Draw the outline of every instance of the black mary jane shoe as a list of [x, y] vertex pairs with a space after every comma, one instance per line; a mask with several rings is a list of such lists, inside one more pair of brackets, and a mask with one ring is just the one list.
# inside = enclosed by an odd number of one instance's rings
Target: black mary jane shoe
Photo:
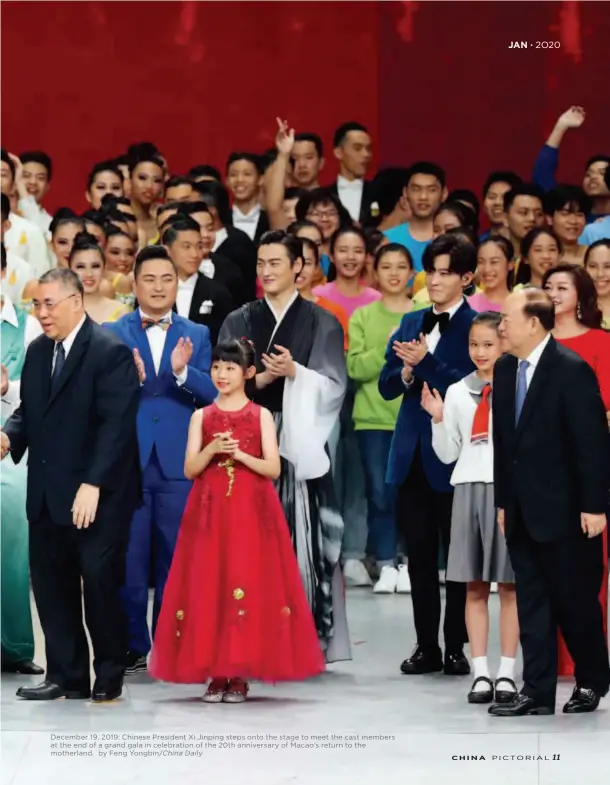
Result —
[[28, 700], [44, 701], [62, 699], [67, 699], [86, 700], [90, 698], [90, 692], [86, 690], [66, 690], [56, 684], [47, 680], [40, 684], [33, 687], [20, 687], [16, 693], [17, 697]]
[[573, 692], [571, 697], [563, 708], [563, 713], [570, 714], [594, 712], [598, 706], [602, 696], [589, 688], [576, 687]]
[[[468, 704], [487, 704], [492, 702], [494, 698], [494, 687], [492, 681], [487, 677], [480, 676], [476, 678], [473, 683], [471, 690], [468, 694]], [[482, 682], [488, 683], [488, 689], [484, 690], [475, 690], [476, 685]]]
[[45, 670], [30, 660], [25, 660], [17, 662], [3, 662], [1, 668], [2, 672], [5, 673], [25, 675], [43, 675]]
[[[504, 677], [495, 680], [495, 695], [494, 702], [497, 704], [508, 704], [514, 699], [518, 692], [515, 682], [511, 679]], [[498, 689], [498, 685], [502, 683], [503, 682], [512, 686], [514, 690], [506, 690]]]

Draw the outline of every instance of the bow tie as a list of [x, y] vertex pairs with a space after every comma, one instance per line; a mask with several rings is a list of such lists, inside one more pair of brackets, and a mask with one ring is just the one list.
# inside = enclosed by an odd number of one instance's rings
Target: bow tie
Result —
[[141, 321], [143, 330], [146, 330], [152, 327], [157, 326], [161, 328], [162, 330], [167, 331], [172, 322], [168, 316], [160, 320], [155, 320], [151, 318], [147, 317], [142, 317]]
[[431, 333], [436, 325], [438, 324], [440, 333], [443, 334], [449, 325], [450, 317], [448, 312], [437, 314], [432, 310], [425, 312], [422, 325], [422, 332], [427, 335]]
[[363, 184], [361, 180], [356, 180], [350, 181], [346, 180], [342, 180], [338, 182], [338, 188], [345, 190], [352, 190], [357, 191], [362, 190]]

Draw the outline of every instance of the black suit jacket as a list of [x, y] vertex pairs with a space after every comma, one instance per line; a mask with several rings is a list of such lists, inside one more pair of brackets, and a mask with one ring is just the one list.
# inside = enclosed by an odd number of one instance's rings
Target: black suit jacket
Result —
[[227, 237], [217, 248], [217, 253], [230, 259], [239, 269], [242, 275], [246, 289], [246, 298], [244, 302], [250, 302], [256, 299], [256, 283], [257, 251], [256, 246], [246, 233], [230, 225], [226, 225]]
[[[373, 213], [371, 208], [375, 200], [374, 188], [372, 182], [365, 180], [363, 187], [363, 192], [360, 210], [359, 220], [358, 221], [362, 227], [372, 226], [376, 226], [379, 221], [379, 216]], [[339, 195], [337, 181], [335, 180], [328, 189], [339, 199]]]
[[[188, 316], [189, 321], [206, 326], [210, 332], [210, 339], [212, 346], [216, 345], [220, 329], [226, 318], [237, 306], [226, 287], [214, 279], [211, 279], [199, 272], [193, 295]], [[175, 303], [172, 311], [177, 312]]]
[[141, 500], [141, 484], [136, 421], [140, 395], [140, 383], [132, 354], [119, 337], [101, 327], [86, 317], [66, 358], [57, 389], [50, 394], [54, 341], [43, 335], [32, 342], [28, 349], [21, 377], [21, 405], [7, 421], [4, 429], [10, 440], [13, 460], [18, 463], [28, 449], [27, 516], [32, 523], [41, 516], [45, 503], [55, 524], [72, 525], [72, 507], [79, 485], [87, 483], [101, 488], [95, 525], [112, 524], [127, 519]]
[[511, 538], [517, 518], [522, 520], [530, 536], [538, 542], [549, 542], [576, 535], [581, 531], [580, 513], [605, 513], [610, 482], [609, 441], [608, 424], [596, 375], [583, 359], [551, 338], [544, 350], [532, 378], [518, 422], [515, 426], [515, 404], [518, 360], [506, 354], [495, 365], [492, 395], [495, 505], [505, 510], [505, 528], [507, 539]]
[[217, 252], [210, 253], [210, 259], [213, 263], [215, 268], [213, 280], [222, 285], [228, 290], [234, 302], [237, 308], [249, 300], [246, 299], [250, 293], [249, 288], [239, 268], [231, 258], [222, 254]]

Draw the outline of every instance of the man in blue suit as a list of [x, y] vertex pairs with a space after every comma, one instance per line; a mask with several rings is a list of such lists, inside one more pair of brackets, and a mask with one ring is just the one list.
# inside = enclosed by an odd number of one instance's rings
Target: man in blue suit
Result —
[[430, 416], [421, 408], [420, 401], [424, 382], [444, 396], [448, 387], [474, 370], [469, 354], [469, 328], [475, 314], [464, 298], [463, 291], [472, 281], [476, 266], [476, 249], [466, 238], [457, 234], [447, 234], [436, 239], [424, 250], [423, 263], [432, 307], [405, 314], [396, 333], [390, 338], [379, 382], [379, 392], [387, 401], [403, 396], [389, 456], [387, 481], [398, 486], [397, 520], [404, 533], [407, 554], [417, 642], [413, 655], [402, 663], [401, 669], [404, 674], [423, 674], [442, 670], [449, 675], [469, 674], [470, 668], [462, 650], [467, 638], [465, 623], [466, 584], [447, 582], [444, 625], [445, 653], [444, 664], [438, 641], [441, 609], [438, 569], [439, 535], [446, 556], [449, 548], [453, 490], [449, 480], [453, 467], [441, 463], [432, 449]]
[[138, 309], [106, 327], [116, 332], [133, 351], [141, 381], [141, 396], [137, 420], [139, 448], [143, 479], [143, 506], [136, 511], [131, 522], [127, 561], [126, 582], [123, 595], [129, 626], [130, 649], [126, 669], [127, 674], [146, 670], [151, 641], [147, 618], [151, 557], [154, 566], [155, 592], [153, 614], [153, 635], [184, 509], [191, 484], [184, 476], [184, 461], [190, 417], [196, 409], [212, 402], [217, 394], [210, 377], [211, 349], [208, 328], [191, 322], [172, 311], [177, 295], [178, 279], [177, 270], [166, 249], [161, 246], [149, 246], [138, 253], [134, 273]]

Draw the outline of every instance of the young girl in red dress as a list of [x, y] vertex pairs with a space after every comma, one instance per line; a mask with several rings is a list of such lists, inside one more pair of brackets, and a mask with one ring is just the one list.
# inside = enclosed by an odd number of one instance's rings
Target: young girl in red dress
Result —
[[173, 683], [204, 683], [212, 679], [202, 700], [209, 703], [240, 703], [247, 698], [249, 679], [270, 682], [307, 679], [324, 671], [324, 661], [281, 504], [272, 482], [280, 474], [280, 458], [272, 414], [249, 400], [245, 390], [255, 383], [254, 349], [245, 339], [222, 342], [214, 349], [211, 377], [220, 394], [214, 404], [194, 413], [189, 430], [184, 474], [194, 481], [181, 524], [177, 545], [165, 590], [149, 668], [152, 676]]

